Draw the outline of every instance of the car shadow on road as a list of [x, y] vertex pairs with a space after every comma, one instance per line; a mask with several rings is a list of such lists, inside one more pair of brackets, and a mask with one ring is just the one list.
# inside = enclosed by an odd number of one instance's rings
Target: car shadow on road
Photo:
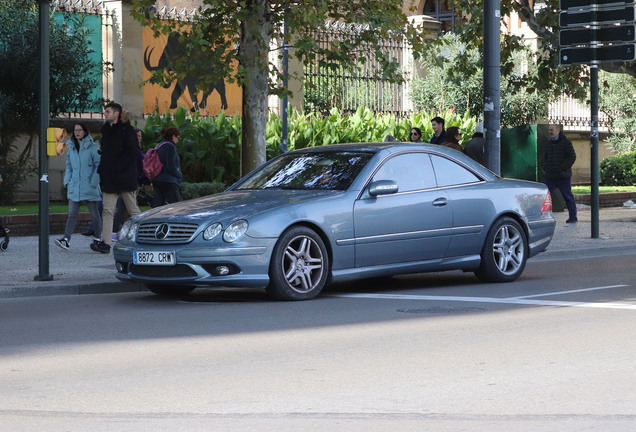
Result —
[[[319, 297], [334, 294], [369, 293], [375, 293], [382, 292], [387, 293], [414, 290], [447, 289], [455, 287], [477, 286], [483, 283], [472, 274], [459, 271], [428, 273], [388, 277], [381, 277], [350, 281], [327, 285]], [[149, 296], [155, 296], [157, 301], [173, 302], [178, 301], [190, 303], [267, 303], [276, 301], [269, 297], [265, 289], [251, 288], [212, 288], [200, 287], [188, 294], [173, 297], [161, 296], [156, 296], [148, 291]]]

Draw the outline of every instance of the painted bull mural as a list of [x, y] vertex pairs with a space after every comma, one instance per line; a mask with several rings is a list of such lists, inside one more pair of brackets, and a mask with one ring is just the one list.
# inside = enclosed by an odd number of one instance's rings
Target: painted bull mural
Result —
[[[228, 105], [226, 97], [225, 83], [223, 79], [218, 80], [212, 88], [204, 89], [200, 102], [198, 99], [198, 86], [200, 79], [195, 76], [189, 76], [182, 79], [178, 79], [171, 95], [171, 102], [170, 109], [174, 109], [178, 107], [178, 100], [187, 90], [193, 103], [191, 110], [193, 112], [206, 107], [208, 98], [215, 89], [220, 96], [222, 109], [227, 109]], [[154, 48], [150, 49], [147, 47], [144, 52], [144, 66], [149, 71], [173, 71], [171, 59], [185, 56], [185, 48], [179, 40], [180, 34], [177, 32], [172, 32], [169, 36], [165, 47], [155, 66], [152, 65], [150, 61]], [[207, 65], [212, 69], [214, 60], [210, 57], [197, 58], [197, 61]], [[163, 86], [168, 89], [172, 83]]]

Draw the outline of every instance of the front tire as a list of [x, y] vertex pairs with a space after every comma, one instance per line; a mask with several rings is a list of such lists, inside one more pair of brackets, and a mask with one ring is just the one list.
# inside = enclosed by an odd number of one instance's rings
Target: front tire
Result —
[[150, 291], [158, 295], [166, 297], [181, 297], [187, 295], [196, 288], [192, 286], [174, 286], [170, 285], [150, 284], [145, 284], [146, 288]]
[[326, 283], [329, 270], [329, 257], [324, 243], [319, 235], [309, 228], [300, 226], [287, 230], [282, 234], [273, 250], [269, 271], [270, 283], [267, 288], [268, 294], [274, 298], [282, 300], [307, 300], [316, 297], [322, 290]]
[[519, 223], [513, 219], [508, 217], [502, 217], [496, 221], [490, 229], [486, 238], [481, 254], [481, 263], [479, 268], [475, 272], [476, 276], [484, 282], [510, 282], [516, 280], [522, 273], [526, 265], [528, 253], [528, 242], [524, 231]]

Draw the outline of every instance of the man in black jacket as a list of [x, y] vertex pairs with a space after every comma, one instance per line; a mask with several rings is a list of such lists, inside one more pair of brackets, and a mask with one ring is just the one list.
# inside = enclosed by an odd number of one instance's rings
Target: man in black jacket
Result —
[[572, 166], [577, 158], [572, 144], [561, 131], [560, 125], [550, 124], [548, 131], [550, 137], [550, 141], [546, 146], [544, 160], [545, 183], [548, 187], [552, 195], [557, 188], [560, 191], [567, 205], [569, 216], [567, 223], [573, 223], [578, 222], [576, 204], [572, 193], [571, 186]]
[[138, 142], [135, 130], [126, 119], [122, 120], [122, 106], [112, 101], [105, 106], [104, 115], [105, 122], [101, 130], [102, 135], [101, 144], [101, 159], [98, 171], [100, 175], [100, 185], [103, 193], [102, 232], [102, 241], [90, 244], [92, 250], [105, 254], [110, 252], [112, 240], [113, 217], [118, 197], [121, 196], [128, 213], [132, 218], [140, 213], [136, 198], [138, 187], [137, 164]]
[[437, 144], [442, 145], [446, 140], [446, 132], [444, 127], [445, 123], [444, 119], [440, 117], [434, 117], [431, 121], [431, 123], [434, 133], [430, 140], [430, 144]]

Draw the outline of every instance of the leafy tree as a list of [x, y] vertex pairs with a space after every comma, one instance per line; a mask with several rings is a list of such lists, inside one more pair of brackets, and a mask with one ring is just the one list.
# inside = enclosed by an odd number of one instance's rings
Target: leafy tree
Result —
[[[460, 115], [466, 113], [478, 118], [483, 117], [483, 70], [480, 64], [479, 53], [476, 48], [467, 49], [459, 36], [450, 33], [440, 37], [428, 56], [422, 58], [423, 69], [427, 71], [425, 77], [413, 79], [409, 95], [416, 109], [432, 112], [442, 112], [453, 108]], [[527, 82], [527, 77], [537, 73], [535, 63], [527, 60], [533, 56], [527, 49], [514, 54], [510, 59], [511, 67], [506, 69], [509, 74], [501, 82], [501, 122], [504, 127], [512, 127], [536, 122], [536, 118], [547, 115], [548, 95], [546, 91], [529, 91], [520, 83]]]
[[[544, 0], [538, 8], [537, 2], [529, 0], [514, 0], [509, 2], [500, 2], [501, 17], [506, 17], [513, 11], [517, 12], [520, 18], [537, 35], [538, 49], [536, 56], [530, 62], [536, 65], [535, 72], [528, 74], [520, 79], [512, 86], [508, 86], [510, 90], [526, 88], [523, 92], [516, 93], [523, 97], [546, 91], [553, 96], [558, 96], [564, 93], [578, 100], [589, 100], [589, 68], [586, 64], [564, 67], [559, 66], [559, 28], [558, 24], [559, 0]], [[636, 62], [601, 63], [599, 78], [599, 110], [606, 113], [614, 123], [611, 129], [613, 135], [608, 140], [612, 149], [618, 152], [626, 152], [634, 149], [636, 124], [636, 112], [634, 96], [635, 92]], [[463, 12], [457, 23], [456, 32], [465, 46], [478, 48], [479, 52], [483, 52], [483, 0], [448, 0], [448, 6]], [[506, 75], [513, 64], [512, 57], [523, 51], [524, 41], [516, 36], [502, 35], [502, 75]], [[502, 92], [502, 119], [504, 115], [503, 96]], [[474, 67], [471, 63], [466, 67]]]
[[[518, 13], [522, 20], [528, 23], [539, 39], [538, 51], [534, 60], [537, 67], [537, 74], [524, 76], [523, 79], [515, 82], [516, 89], [524, 88], [528, 91], [538, 90], [549, 91], [556, 96], [565, 92], [579, 98], [584, 96], [584, 89], [581, 84], [587, 85], [589, 80], [583, 68], [579, 66], [575, 66], [567, 68], [557, 68], [558, 62], [558, 0], [545, 0], [545, 7], [535, 10], [530, 5], [528, 0], [515, 0], [508, 2], [501, 2], [500, 9], [502, 20], [514, 11]], [[448, 0], [448, 6], [462, 13], [457, 17], [455, 31], [467, 49], [465, 53], [460, 53], [458, 60], [472, 74], [483, 65], [483, 46], [484, 0]], [[525, 50], [524, 40], [518, 36], [504, 34], [501, 38], [501, 62], [500, 69], [502, 77], [510, 76], [515, 66], [513, 59], [514, 54]], [[480, 56], [480, 61], [468, 63], [468, 54], [472, 49], [476, 49]]]
[[[421, 49], [423, 35], [408, 21], [402, 8], [403, 0], [356, 0], [350, 2], [315, 0], [203, 0], [194, 21], [179, 29], [182, 34], [180, 40], [186, 47], [186, 55], [172, 60], [172, 71], [156, 71], [150, 82], [167, 84], [175, 78], [190, 75], [201, 77], [200, 83], [205, 89], [211, 88], [221, 77], [243, 86], [242, 151], [242, 172], [247, 174], [265, 161], [266, 151], [267, 97], [269, 93], [282, 94], [287, 90], [281, 87], [282, 73], [272, 64], [267, 64], [271, 39], [285, 39], [293, 46], [291, 54], [304, 63], [317, 62], [323, 66], [334, 69], [353, 67], [362, 63], [368, 58], [374, 58], [379, 62], [378, 75], [398, 81], [402, 79], [399, 62], [388, 57], [374, 42], [379, 37], [407, 38], [415, 49]], [[321, 48], [307, 30], [321, 27], [326, 20], [340, 21], [353, 25], [360, 25], [361, 31], [354, 37], [340, 41], [334, 41], [328, 48]], [[160, 21], [152, 11], [156, 0], [133, 0], [133, 16], [143, 24], [151, 27], [157, 35], [172, 33], [178, 23]], [[286, 37], [283, 32], [284, 20], [289, 25]], [[212, 55], [208, 62], [194, 61], [208, 56]]]
[[[34, 2], [23, 0], [0, 0], [0, 85], [0, 173], [4, 179], [0, 192], [0, 204], [12, 203], [16, 191], [27, 175], [34, 172], [32, 151], [37, 139], [39, 111], [39, 88], [40, 78], [39, 55], [39, 19], [38, 10]], [[56, 24], [51, 20], [50, 33], [50, 114], [53, 118], [61, 113], [93, 106], [96, 102], [91, 97], [93, 89], [100, 83], [94, 71], [97, 66], [86, 59], [90, 48], [86, 41], [86, 30], [82, 28], [82, 16], [69, 14], [64, 24]], [[28, 136], [27, 145], [19, 152], [16, 140], [22, 133]]]
[[[589, 92], [589, 77], [587, 65], [560, 67], [558, 58], [559, 48], [559, 0], [547, 0], [540, 2], [529, 0], [500, 1], [500, 12], [503, 21], [514, 10], [536, 35], [538, 42], [538, 50], [536, 59], [537, 74], [527, 76], [522, 84], [530, 91], [534, 89], [550, 91], [555, 97], [564, 93], [579, 99], [585, 98]], [[448, 7], [455, 7], [455, 11], [462, 11], [456, 23], [456, 32], [468, 47], [476, 47], [481, 54], [483, 50], [483, 20], [484, 0], [447, 0]], [[513, 54], [523, 48], [524, 42], [519, 36], [503, 35], [501, 41], [501, 75], [508, 75]], [[599, 67], [605, 71], [628, 74], [636, 77], [636, 61], [626, 63], [602, 63]]]
[[628, 153], [636, 150], [636, 78], [623, 74], [618, 74], [606, 73], [601, 71], [599, 75], [599, 110], [607, 115], [610, 121], [610, 130], [612, 134], [606, 141], [612, 150], [618, 153]]

